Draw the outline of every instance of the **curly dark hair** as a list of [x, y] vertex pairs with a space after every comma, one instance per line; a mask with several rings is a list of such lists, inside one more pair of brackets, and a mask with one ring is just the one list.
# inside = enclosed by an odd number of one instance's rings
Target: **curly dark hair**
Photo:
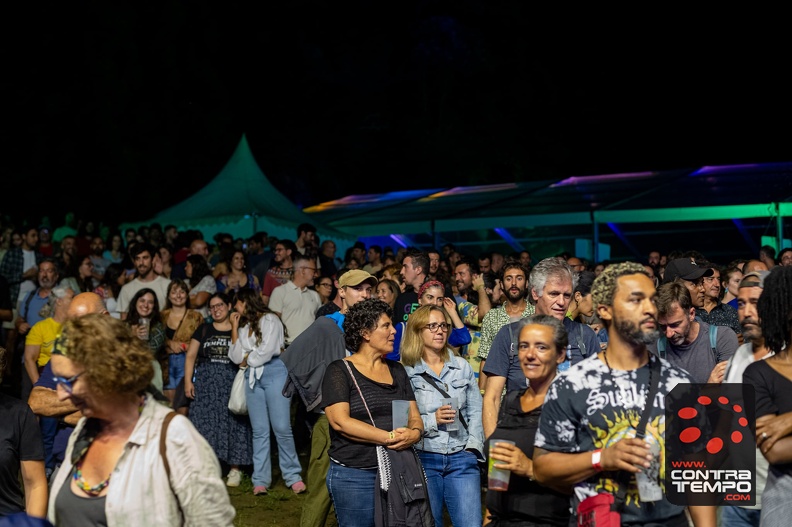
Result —
[[775, 266], [765, 278], [763, 291], [758, 301], [757, 309], [766, 347], [776, 353], [780, 353], [786, 345], [788, 354], [792, 345], [792, 266]]
[[345, 341], [348, 350], [355, 352], [359, 350], [363, 342], [363, 332], [375, 329], [382, 315], [385, 314], [392, 319], [393, 312], [389, 305], [385, 302], [375, 298], [370, 298], [361, 301], [350, 307], [344, 321], [343, 326]]

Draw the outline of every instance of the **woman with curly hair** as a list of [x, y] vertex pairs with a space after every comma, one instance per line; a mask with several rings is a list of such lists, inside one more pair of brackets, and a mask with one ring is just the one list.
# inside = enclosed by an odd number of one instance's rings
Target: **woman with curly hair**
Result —
[[[331, 362], [327, 367], [322, 385], [322, 402], [330, 427], [331, 442], [329, 452], [331, 461], [326, 480], [339, 526], [375, 526], [375, 491], [378, 463], [377, 444], [399, 452], [409, 449], [420, 440], [423, 432], [423, 425], [408, 375], [400, 363], [386, 359], [386, 355], [392, 351], [395, 332], [391, 318], [393, 312], [386, 303], [377, 299], [365, 299], [350, 307], [344, 321], [344, 335], [347, 349], [355, 351], [350, 357]], [[392, 404], [394, 400], [408, 401], [409, 409], [406, 426], [394, 427]]]
[[240, 466], [252, 464], [252, 431], [248, 416], [234, 414], [227, 408], [231, 390], [238, 368], [229, 358], [229, 351], [232, 343], [231, 300], [225, 293], [214, 293], [208, 303], [213, 318], [199, 327], [191, 337], [185, 362], [184, 391], [187, 398], [192, 400], [189, 406], [189, 419], [212, 446], [218, 458], [231, 467], [228, 473], [227, 485], [232, 487], [239, 486], [241, 479]]
[[[792, 366], [790, 354], [792, 345], [792, 266], [776, 266], [770, 271], [749, 272], [744, 275], [742, 292], [749, 285], [763, 288], [755, 307], [756, 316], [761, 328], [761, 337], [769, 355], [763, 360], [757, 360], [748, 365], [743, 374], [743, 384], [752, 386], [755, 390], [756, 444], [769, 465], [765, 487], [762, 493], [760, 524], [764, 527], [774, 527], [789, 526], [792, 513], [792, 502], [789, 498], [792, 491], [792, 434], [788, 425], [789, 417], [792, 412], [792, 399], [789, 395], [792, 378]], [[743, 313], [750, 313], [752, 306], [742, 307]]]
[[75, 405], [83, 415], [70, 438], [63, 464], [53, 477], [48, 510], [49, 521], [58, 525], [231, 525], [235, 514], [221, 480], [218, 462], [210, 446], [185, 417], [176, 415], [145, 391], [153, 376], [150, 352], [146, 345], [125, 323], [104, 314], [90, 314], [67, 321], [55, 345], [51, 362], [59, 398]]
[[279, 317], [264, 305], [261, 295], [253, 289], [245, 288], [237, 292], [235, 312], [231, 314], [232, 342], [229, 356], [234, 363], [246, 368], [246, 397], [253, 434], [253, 495], [266, 494], [272, 482], [271, 465], [270, 430], [273, 429], [278, 448], [278, 460], [285, 484], [298, 494], [305, 491], [306, 487], [301, 478], [301, 468], [291, 427], [291, 398], [284, 396], [282, 392], [288, 373], [279, 356], [284, 346], [284, 327]]

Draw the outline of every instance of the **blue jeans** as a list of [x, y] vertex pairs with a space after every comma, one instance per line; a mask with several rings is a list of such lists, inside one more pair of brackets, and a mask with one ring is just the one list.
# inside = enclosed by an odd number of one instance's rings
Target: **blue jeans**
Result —
[[170, 354], [168, 357], [168, 375], [169, 377], [167, 386], [163, 389], [175, 389], [184, 377], [185, 371], [186, 353], [179, 353], [177, 354]]
[[[272, 482], [271, 465], [270, 429], [274, 430], [278, 448], [279, 465], [286, 485], [290, 486], [301, 480], [301, 468], [296, 449], [291, 427], [291, 399], [283, 396], [282, 389], [287, 378], [287, 369], [279, 358], [275, 357], [265, 365], [261, 378], [255, 381], [252, 390], [246, 382], [246, 397], [253, 435], [253, 468], [252, 481], [254, 486], [270, 486]], [[248, 381], [253, 372], [254, 368], [248, 368], [246, 373]]]
[[748, 509], [737, 506], [725, 506], [719, 507], [721, 525], [732, 527], [759, 527], [761, 509]]
[[375, 492], [377, 469], [360, 469], [343, 466], [331, 461], [326, 478], [326, 483], [335, 511], [339, 527], [374, 527]]
[[444, 504], [448, 510], [451, 521], [454, 527], [481, 527], [483, 519], [481, 504], [482, 499], [480, 474], [477, 460], [474, 454], [466, 451], [461, 451], [454, 454], [447, 455], [418, 450], [417, 452], [427, 477], [429, 498], [433, 516], [437, 527], [443, 527], [443, 508]]

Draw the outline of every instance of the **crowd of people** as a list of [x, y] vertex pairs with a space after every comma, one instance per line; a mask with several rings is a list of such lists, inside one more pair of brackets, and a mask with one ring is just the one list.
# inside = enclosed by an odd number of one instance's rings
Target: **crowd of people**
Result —
[[[235, 515], [226, 490], [249, 476], [254, 496], [266, 496], [275, 484], [271, 465], [276, 456], [284, 486], [303, 499], [301, 527], [321, 527], [333, 513], [340, 526], [409, 525], [499, 526], [564, 525], [576, 522], [599, 495], [610, 495], [623, 525], [786, 525], [792, 508], [786, 498], [792, 487], [792, 403], [785, 395], [792, 378], [787, 346], [792, 340], [792, 250], [763, 247], [756, 258], [716, 262], [695, 251], [652, 252], [634, 262], [593, 262], [565, 253], [533, 261], [530, 252], [465, 254], [449, 244], [439, 249], [390, 248], [356, 242], [341, 259], [332, 240], [321, 241], [314, 225], [299, 225], [294, 239], [274, 239], [261, 231], [244, 240], [220, 232], [210, 242], [200, 232], [155, 224], [121, 233], [67, 223], [62, 229], [34, 226], [3, 232], [0, 248], [0, 360], [3, 388], [0, 398], [6, 448], [0, 456], [0, 518], [15, 514], [46, 518], [55, 525], [230, 525]], [[755, 505], [679, 505], [667, 500], [661, 468], [666, 444], [665, 396], [679, 383], [717, 384], [748, 383], [755, 389], [756, 467]], [[235, 413], [227, 406], [237, 374], [243, 376], [247, 413]], [[509, 470], [508, 490], [488, 488], [486, 466]], [[301, 448], [311, 451], [305, 463], [298, 454]]]

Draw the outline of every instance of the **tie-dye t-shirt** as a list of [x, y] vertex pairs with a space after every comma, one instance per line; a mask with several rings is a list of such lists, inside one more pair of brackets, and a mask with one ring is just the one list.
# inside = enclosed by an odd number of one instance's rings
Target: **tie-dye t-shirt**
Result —
[[[534, 445], [551, 452], [570, 453], [588, 452], [609, 447], [622, 439], [634, 437], [649, 389], [649, 364], [632, 371], [609, 370], [603, 361], [595, 354], [573, 366], [553, 381], [546, 396]], [[665, 475], [665, 397], [677, 384], [691, 382], [689, 375], [683, 370], [661, 360], [661, 381], [646, 428], [645, 439], [651, 445], [659, 446], [660, 454], [658, 478], [662, 488]], [[631, 477], [622, 516], [622, 523], [653, 521], [661, 521], [682, 514], [683, 507], [671, 504], [664, 497], [660, 502], [642, 503], [639, 498], [635, 478]], [[576, 484], [571, 506], [576, 510], [580, 500], [600, 492], [616, 492], [616, 472], [603, 472]]]

